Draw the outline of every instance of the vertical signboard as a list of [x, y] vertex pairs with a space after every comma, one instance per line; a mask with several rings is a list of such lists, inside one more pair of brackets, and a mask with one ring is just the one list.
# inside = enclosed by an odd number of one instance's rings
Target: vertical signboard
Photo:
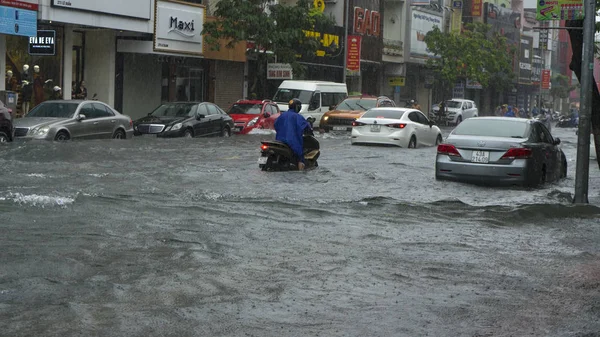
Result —
[[532, 53], [533, 37], [522, 35], [520, 39], [520, 46], [519, 69], [519, 83], [524, 84], [531, 84], [532, 63], [533, 55]]
[[474, 17], [481, 17], [482, 13], [483, 1], [481, 0], [472, 0], [471, 9], [471, 15]]
[[354, 35], [348, 36], [347, 47], [348, 45], [347, 60], [347, 71], [359, 73], [360, 71], [361, 46], [361, 36]]
[[368, 61], [381, 62], [382, 58], [383, 45], [382, 22], [383, 17], [380, 11], [380, 0], [352, 0], [353, 7], [350, 18], [352, 20], [351, 29], [348, 35], [361, 36], [360, 42], [361, 44], [361, 58]]
[[546, 29], [541, 29], [539, 32], [539, 49], [544, 50], [548, 50], [548, 30]]
[[584, 20], [584, 11], [583, 0], [554, 0], [550, 1], [540, 0], [537, 3], [536, 19], [539, 21], [550, 20]]
[[550, 78], [551, 72], [549, 69], [545, 69], [541, 71], [543, 72], [542, 73], [541, 88], [544, 89], [549, 89], [550, 87]]

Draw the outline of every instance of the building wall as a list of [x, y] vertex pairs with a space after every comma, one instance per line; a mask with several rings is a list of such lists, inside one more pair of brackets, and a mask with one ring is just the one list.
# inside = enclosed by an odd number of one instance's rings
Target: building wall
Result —
[[243, 99], [244, 83], [244, 62], [216, 61], [215, 68], [215, 103], [223, 109], [225, 110], [233, 103], [239, 99]]
[[88, 92], [88, 98], [91, 98], [96, 92], [98, 100], [102, 101], [114, 107], [115, 85], [116, 42], [115, 32], [111, 30], [100, 30], [98, 31], [90, 31], [86, 32], [85, 60], [84, 78]]
[[144, 116], [153, 111], [161, 102], [161, 64], [159, 63], [156, 55], [144, 54], [124, 53], [123, 92], [123, 109], [122, 113], [129, 115], [133, 120]]

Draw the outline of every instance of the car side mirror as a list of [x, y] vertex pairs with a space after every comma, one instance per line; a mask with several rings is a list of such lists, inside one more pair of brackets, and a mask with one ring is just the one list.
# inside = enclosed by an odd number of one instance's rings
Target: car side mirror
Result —
[[196, 119], [199, 120], [200, 120], [206, 117], [205, 115], [201, 114], [196, 114]]
[[81, 121], [86, 119], [86, 115], [82, 114], [80, 114], [77, 116], [77, 120], [80, 121]]
[[431, 120], [429, 120], [429, 126], [431, 127], [436, 124], [435, 121]]
[[272, 115], [269, 114], [271, 113], [265, 112], [263, 116], [265, 117], [263, 118], [268, 118]]
[[559, 145], [561, 142], [560, 138], [555, 138], [554, 141], [554, 145]]

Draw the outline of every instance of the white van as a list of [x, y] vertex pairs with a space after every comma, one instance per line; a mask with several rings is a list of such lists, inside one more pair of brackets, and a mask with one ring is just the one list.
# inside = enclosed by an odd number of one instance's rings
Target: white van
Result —
[[312, 117], [316, 120], [313, 125], [314, 129], [318, 128], [322, 115], [332, 107], [335, 106], [348, 97], [347, 87], [345, 83], [330, 82], [324, 81], [298, 80], [285, 80], [280, 85], [273, 99], [277, 104], [282, 112], [287, 111], [289, 102], [292, 98], [298, 98], [302, 103], [302, 107], [300, 114], [307, 118]]

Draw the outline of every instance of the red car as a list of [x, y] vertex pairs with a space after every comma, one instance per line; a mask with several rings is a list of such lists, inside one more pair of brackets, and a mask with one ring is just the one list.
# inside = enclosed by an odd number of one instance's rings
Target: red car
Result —
[[255, 129], [269, 129], [274, 130], [274, 123], [276, 119], [280, 114], [280, 110], [275, 102], [268, 100], [239, 100], [229, 108], [227, 112], [234, 120], [234, 133], [241, 134], [246, 134]]

